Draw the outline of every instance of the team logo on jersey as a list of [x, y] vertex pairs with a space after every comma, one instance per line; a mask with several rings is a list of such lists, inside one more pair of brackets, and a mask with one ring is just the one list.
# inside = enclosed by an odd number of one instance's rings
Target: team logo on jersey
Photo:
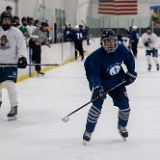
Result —
[[6, 35], [3, 35], [0, 39], [0, 49], [5, 50], [10, 48], [10, 45], [9, 40], [8, 40]]
[[119, 63], [114, 63], [116, 64], [112, 64], [108, 69], [109, 74], [111, 75], [115, 75], [119, 73], [121, 69], [121, 64]]

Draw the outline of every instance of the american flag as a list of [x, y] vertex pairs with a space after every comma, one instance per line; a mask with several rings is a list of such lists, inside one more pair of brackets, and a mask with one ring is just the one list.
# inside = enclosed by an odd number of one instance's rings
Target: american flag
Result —
[[137, 0], [99, 0], [98, 13], [101, 14], [116, 15], [136, 15], [137, 13]]

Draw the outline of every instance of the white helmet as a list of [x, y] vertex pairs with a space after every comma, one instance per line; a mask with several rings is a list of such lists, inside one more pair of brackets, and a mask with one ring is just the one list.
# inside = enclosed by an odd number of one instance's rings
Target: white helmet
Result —
[[136, 29], [137, 29], [137, 26], [135, 25], [131, 28]]
[[79, 28], [79, 25], [75, 25], [74, 28], [76, 30], [80, 29]]

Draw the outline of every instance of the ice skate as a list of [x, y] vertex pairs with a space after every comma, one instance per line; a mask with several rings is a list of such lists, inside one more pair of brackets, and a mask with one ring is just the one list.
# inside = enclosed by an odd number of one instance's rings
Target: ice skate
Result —
[[8, 117], [8, 121], [16, 120], [17, 110], [17, 106], [13, 107], [11, 107], [11, 109], [7, 116]]
[[85, 146], [87, 143], [88, 142], [90, 141], [92, 134], [92, 133], [85, 131], [83, 135], [83, 145]]
[[37, 72], [37, 76], [41, 76], [40, 75], [44, 76], [45, 74], [45, 73], [38, 71]]
[[151, 69], [151, 64], [149, 64], [148, 67], [148, 71], [152, 70]]
[[157, 71], [159, 71], [159, 64], [156, 64]]
[[118, 124], [118, 129], [121, 136], [124, 141], [126, 141], [126, 139], [128, 136], [128, 132], [126, 128], [127, 127], [122, 127], [122, 126]]

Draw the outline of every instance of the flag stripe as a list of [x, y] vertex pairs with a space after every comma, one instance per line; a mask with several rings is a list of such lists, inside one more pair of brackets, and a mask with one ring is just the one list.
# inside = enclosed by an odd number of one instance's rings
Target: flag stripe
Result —
[[113, 2], [112, 2], [109, 0], [108, 1], [106, 0], [102, 1], [104, 0], [99, 0], [98, 11], [99, 14], [104, 14], [119, 15], [133, 15], [137, 14], [137, 0], [113, 0]]

